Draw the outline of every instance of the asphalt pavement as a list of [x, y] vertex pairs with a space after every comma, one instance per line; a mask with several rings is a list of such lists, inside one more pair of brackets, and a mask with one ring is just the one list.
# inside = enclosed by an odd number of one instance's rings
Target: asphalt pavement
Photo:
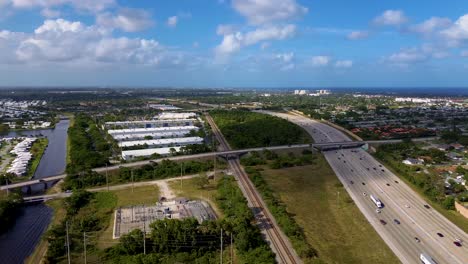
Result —
[[[358, 207], [370, 223], [396, 255], [404, 263], [421, 263], [419, 257], [422, 252], [431, 256], [436, 263], [459, 264], [468, 263], [468, 237], [466, 233], [448, 220], [434, 209], [423, 207], [427, 204], [420, 196], [368, 153], [360, 148], [342, 149], [323, 152], [326, 159]], [[301, 126], [319, 143], [350, 141], [348, 137], [340, 131], [327, 125], [302, 116], [280, 113], [266, 112], [286, 119]], [[380, 213], [376, 211], [377, 207], [370, 198], [370, 194], [378, 197], [384, 205]], [[453, 242], [459, 238], [462, 242], [462, 247], [457, 247]], [[442, 238], [436, 233], [440, 233], [444, 236]]]

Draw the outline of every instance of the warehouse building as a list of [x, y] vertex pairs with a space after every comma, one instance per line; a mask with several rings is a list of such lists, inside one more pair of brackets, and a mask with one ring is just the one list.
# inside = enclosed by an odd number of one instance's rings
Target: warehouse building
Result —
[[179, 113], [171, 112], [164, 112], [154, 118], [161, 120], [182, 120], [187, 119], [194, 118], [196, 117], [196, 113], [192, 112], [183, 112]]
[[152, 120], [132, 121], [128, 121], [106, 122], [103, 128], [151, 128], [162, 127], [185, 126], [193, 126], [197, 119], [193, 118], [185, 119], [163, 120]]
[[130, 150], [122, 151], [122, 158], [127, 161], [136, 158], [140, 158], [142, 157], [147, 158], [152, 156], [155, 154], [161, 155], [162, 156], [166, 156], [171, 154], [171, 149], [173, 149], [177, 152], [179, 152], [181, 147], [166, 147], [164, 148], [154, 148], [146, 149], [134, 150]]
[[145, 134], [158, 133], [177, 132], [188, 133], [193, 130], [198, 131], [199, 128], [195, 126], [176, 126], [172, 127], [160, 127], [142, 128], [124, 129], [112, 130], [108, 130], [108, 134], [109, 134], [114, 137], [114, 136], [121, 135], [128, 135]]
[[144, 145], [150, 147], [161, 147], [182, 146], [194, 144], [202, 144], [203, 142], [203, 138], [199, 137], [185, 137], [183, 138], [173, 138], [163, 139], [145, 140], [129, 141], [119, 142], [118, 144], [120, 148], [131, 147], [142, 146]]

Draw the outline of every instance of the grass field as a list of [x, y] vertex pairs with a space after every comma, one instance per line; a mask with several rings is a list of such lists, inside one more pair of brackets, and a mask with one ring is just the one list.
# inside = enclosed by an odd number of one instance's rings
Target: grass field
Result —
[[262, 172], [263, 177], [278, 195], [281, 201], [285, 203], [289, 212], [293, 214], [296, 221], [304, 230], [307, 240], [318, 252], [319, 259], [327, 263], [400, 263], [396, 257], [360, 212], [323, 157], [319, 156], [314, 165], [275, 170], [267, 169]]
[[217, 206], [216, 201], [217, 190], [216, 189], [217, 184], [217, 180], [210, 180], [209, 184], [202, 189], [198, 188], [195, 183], [196, 179], [187, 179], [182, 181], [182, 186], [179, 180], [168, 182], [169, 186], [174, 193], [178, 197], [185, 197], [191, 199], [198, 199], [207, 201], [216, 213], [218, 217], [222, 217], [223, 215], [221, 211]]

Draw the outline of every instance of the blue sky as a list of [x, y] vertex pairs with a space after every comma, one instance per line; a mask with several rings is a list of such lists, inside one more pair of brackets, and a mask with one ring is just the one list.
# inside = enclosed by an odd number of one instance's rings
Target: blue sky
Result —
[[0, 0], [0, 86], [162, 86], [185, 87], [421, 87], [465, 87], [468, 80], [468, 1], [454, 0], [445, 3], [435, 0], [418, 1], [332, 0], [142, 0]]

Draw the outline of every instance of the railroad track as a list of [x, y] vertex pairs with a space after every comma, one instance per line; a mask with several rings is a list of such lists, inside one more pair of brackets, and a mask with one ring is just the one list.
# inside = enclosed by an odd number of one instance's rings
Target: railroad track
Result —
[[[255, 188], [250, 179], [241, 166], [238, 158], [227, 160], [231, 168], [232, 168], [240, 186], [244, 190], [244, 194], [254, 210], [254, 214], [258, 224], [264, 229], [273, 250], [275, 252], [280, 263], [302, 263], [285, 236], [280, 230], [274, 218], [269, 211], [265, 203]], [[211, 127], [223, 150], [232, 150], [229, 144], [226, 140], [217, 126], [209, 115], [207, 115], [207, 120]]]

